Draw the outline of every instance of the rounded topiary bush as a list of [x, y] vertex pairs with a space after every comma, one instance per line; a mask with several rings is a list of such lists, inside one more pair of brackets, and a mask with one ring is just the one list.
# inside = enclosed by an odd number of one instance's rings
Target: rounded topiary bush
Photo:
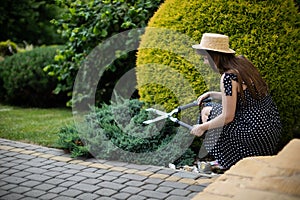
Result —
[[42, 107], [46, 107], [59, 106], [64, 105], [66, 100], [65, 95], [56, 95], [52, 92], [55, 88], [57, 83], [56, 78], [49, 76], [46, 72], [42, 71], [45, 66], [52, 63], [57, 49], [61, 47], [57, 46], [50, 46], [48, 47], [41, 47], [33, 49], [33, 50], [15, 54], [3, 60], [0, 64], [0, 84], [2, 81], [1, 96], [2, 96], [1, 100], [13, 105], [24, 106]]
[[[161, 70], [161, 66], [166, 66], [185, 77], [193, 91], [191, 96], [181, 96], [181, 98], [195, 98], [212, 87], [207, 87], [207, 77], [197, 67], [201, 64], [200, 57], [191, 55], [191, 45], [200, 42], [203, 33], [207, 32], [224, 34], [230, 36], [230, 47], [239, 54], [243, 54], [253, 62], [267, 82], [272, 96], [279, 108], [284, 128], [282, 144], [290, 140], [299, 129], [300, 103], [298, 84], [300, 86], [300, 69], [298, 65], [300, 39], [299, 30], [299, 14], [293, 0], [275, 0], [253, 1], [245, 0], [239, 1], [217, 0], [213, 1], [199, 0], [189, 0], [185, 1], [175, 0], [166, 0], [149, 22], [147, 30], [141, 40], [140, 48], [137, 54], [137, 79], [141, 100], [154, 104], [163, 104], [167, 102], [174, 107], [178, 102], [177, 96], [172, 96], [171, 101], [164, 86], [157, 87], [157, 82], [152, 80], [163, 80], [169, 84], [176, 85], [176, 91], [186, 91], [186, 84], [182, 84], [173, 76], [168, 76]], [[168, 34], [167, 30], [177, 31], [181, 36], [172, 37], [177, 34]], [[157, 28], [164, 28], [165, 30], [157, 31]], [[156, 98], [160, 95], [164, 98]], [[188, 39], [184, 38], [184, 34]]]

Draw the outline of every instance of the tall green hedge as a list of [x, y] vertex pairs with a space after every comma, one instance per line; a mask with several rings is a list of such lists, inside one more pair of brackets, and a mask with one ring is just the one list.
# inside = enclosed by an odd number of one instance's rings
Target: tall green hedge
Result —
[[0, 62], [0, 100], [10, 104], [21, 106], [42, 107], [65, 106], [66, 94], [55, 95], [53, 92], [58, 81], [54, 77], [50, 77], [43, 69], [46, 65], [53, 63], [53, 58], [57, 50], [62, 48], [62, 46], [48, 46], [46, 47], [42, 47], [34, 48], [33, 50], [17, 53], [4, 59], [4, 60]]
[[[284, 136], [281, 143], [284, 144], [293, 137], [297, 137], [297, 132], [299, 132], [300, 98], [298, 86], [300, 85], [300, 69], [298, 65], [300, 40], [299, 29], [299, 14], [293, 0], [270, 0], [258, 1], [240, 0], [236, 1], [220, 0], [209, 1], [203, 0], [166, 0], [148, 23], [148, 28], [141, 40], [140, 48], [137, 54], [137, 79], [141, 100], [153, 104], [162, 104], [169, 109], [196, 97], [204, 92], [214, 88], [207, 84], [208, 79], [206, 74], [199, 70], [200, 58], [191, 54], [191, 45], [200, 42], [203, 33], [208, 32], [225, 34], [230, 36], [230, 45], [238, 54], [242, 54], [251, 60], [257, 67], [269, 86], [272, 95], [279, 109], [284, 127]], [[191, 84], [182, 84], [182, 80], [185, 80]], [[179, 74], [185, 78], [178, 79]], [[168, 85], [176, 85], [170, 89]], [[187, 94], [180, 94], [181, 91]], [[160, 30], [157, 28], [165, 28]]]

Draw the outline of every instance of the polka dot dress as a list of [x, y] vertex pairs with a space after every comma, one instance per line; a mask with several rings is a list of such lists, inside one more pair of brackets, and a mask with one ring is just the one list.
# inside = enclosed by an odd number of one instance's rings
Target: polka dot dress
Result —
[[[243, 158], [251, 156], [273, 155], [276, 151], [277, 144], [281, 133], [281, 124], [278, 111], [270, 96], [270, 95], [258, 100], [251, 97], [250, 92], [246, 89], [244, 92], [246, 102], [243, 102], [240, 94], [238, 94], [237, 105], [234, 120], [228, 124], [222, 127], [208, 130], [205, 135], [204, 145], [208, 153], [215, 158], [221, 166], [227, 169]], [[234, 74], [225, 73], [223, 81], [226, 96], [232, 96], [232, 81], [237, 81], [237, 76]], [[204, 106], [213, 106], [208, 120], [211, 120], [222, 113], [222, 105], [217, 103], [210, 103]]]

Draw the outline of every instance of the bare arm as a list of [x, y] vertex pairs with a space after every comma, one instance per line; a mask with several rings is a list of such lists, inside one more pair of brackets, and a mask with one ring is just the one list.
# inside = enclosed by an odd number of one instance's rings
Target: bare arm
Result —
[[221, 92], [220, 92], [222, 100], [222, 112], [220, 115], [213, 119], [209, 121], [199, 125], [195, 125], [191, 133], [198, 136], [201, 136], [206, 130], [223, 126], [233, 121], [235, 115], [237, 98], [238, 84], [236, 81], [232, 81], [232, 96], [226, 96], [225, 94], [224, 83], [223, 85], [224, 74], [221, 79]]
[[198, 97], [197, 101], [199, 105], [200, 105], [203, 100], [209, 97], [210, 97], [214, 99], [221, 100], [222, 98], [221, 92], [212, 91], [208, 91], [210, 92], [207, 92]]

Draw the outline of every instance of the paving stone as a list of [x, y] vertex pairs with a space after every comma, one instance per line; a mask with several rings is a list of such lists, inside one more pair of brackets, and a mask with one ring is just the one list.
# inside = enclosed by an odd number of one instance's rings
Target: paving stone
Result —
[[36, 189], [46, 191], [50, 190], [55, 187], [55, 185], [44, 183], [41, 184], [34, 187], [34, 189]]
[[16, 164], [17, 163], [9, 162], [5, 162], [1, 164], [1, 168], [13, 168]]
[[3, 174], [9, 175], [19, 172], [19, 170], [11, 169], [9, 169], [5, 171], [4, 170]]
[[97, 178], [103, 175], [89, 172], [80, 172], [76, 175], [81, 176], [89, 178]]
[[52, 168], [51, 167], [51, 171], [64, 172], [68, 170], [69, 169], [64, 168], [66, 167], [61, 167], [57, 166]]
[[105, 188], [103, 188], [98, 190], [94, 193], [101, 195], [99, 196], [111, 196], [116, 193], [118, 192], [118, 191], [111, 189]]
[[[31, 167], [27, 165], [18, 165], [14, 166], [11, 168], [15, 169], [23, 171], [21, 170], [25, 171], [24, 170]], [[1, 172], [1, 171], [0, 170], [0, 172]]]
[[99, 169], [96, 168], [87, 168], [80, 171], [86, 172], [93, 173]]
[[157, 185], [163, 182], [163, 180], [155, 178], [149, 178], [144, 181], [146, 183], [157, 184]]
[[129, 180], [124, 178], [118, 178], [114, 180], [113, 181], [113, 182], [122, 184], [128, 182], [129, 182]]
[[162, 169], [156, 172], [157, 173], [169, 175], [173, 175], [172, 174], [176, 173], [176, 171], [171, 169]]
[[58, 194], [52, 193], [47, 193], [45, 194], [41, 196], [40, 195], [40, 199], [45, 200], [51, 200], [58, 196]]
[[10, 161], [16, 164], [21, 164], [29, 162], [26, 160], [17, 159], [15, 160]]
[[161, 186], [165, 186], [174, 188], [179, 189], [184, 189], [188, 187], [189, 185], [182, 183], [175, 182], [171, 182], [165, 181], [167, 182], [163, 182], [159, 185]]
[[29, 179], [18, 177], [9, 176], [2, 179], [2, 180], [9, 183], [14, 184], [20, 184], [28, 180]]
[[[9, 195], [9, 192], [0, 188], [0, 197], [3, 196], [7, 195], [8, 193]], [[1, 199], [2, 199], [2, 198], [1, 197]]]
[[88, 178], [85, 177], [76, 175], [74, 175], [66, 179], [69, 181], [72, 181], [79, 182], [84, 180]]
[[144, 185], [140, 188], [147, 190], [154, 190], [159, 186], [152, 184], [146, 184]]
[[117, 177], [119, 177], [123, 175], [124, 174], [120, 172], [116, 172], [112, 171], [113, 172], [109, 172], [104, 175], [107, 175]]
[[64, 168], [64, 170], [63, 170], [59, 173], [64, 173], [74, 175], [76, 175], [81, 172], [79, 170], [71, 169]]
[[97, 186], [92, 185], [88, 184], [80, 183], [78, 184], [76, 184], [71, 187], [72, 188], [86, 192], [93, 192], [99, 189], [99, 187]]
[[99, 195], [87, 193], [84, 193], [76, 197], [76, 199], [88, 200], [92, 200], [100, 198], [99, 197]]
[[30, 174], [31, 173], [22, 171], [20, 172], [14, 173], [13, 176], [20, 177], [24, 177], [30, 175]]
[[119, 193], [114, 195], [113, 194], [112, 198], [117, 199], [123, 200], [128, 198], [131, 194], [122, 192]]
[[74, 198], [73, 197], [69, 197], [61, 195], [61, 196], [56, 197], [52, 200], [74, 200]]
[[66, 179], [72, 176], [71, 174], [64, 174], [60, 173], [62, 174], [56, 177], [57, 178], [62, 179]]
[[70, 189], [68, 189], [64, 191], [59, 194], [62, 195], [70, 197], [75, 197], [79, 195], [80, 194], [82, 194], [82, 191], [78, 190]]
[[175, 189], [171, 191], [168, 193], [174, 195], [179, 196], [187, 196], [190, 192], [190, 191], [179, 189]]
[[59, 185], [59, 186], [64, 187], [72, 187], [70, 186], [74, 185], [78, 183], [74, 181], [66, 181], [60, 184]]
[[51, 177], [39, 174], [31, 174], [31, 175], [24, 177], [27, 179], [38, 181], [44, 182], [45, 181], [51, 178]]
[[132, 194], [136, 194], [140, 192], [141, 190], [142, 192], [142, 189], [137, 187], [133, 187], [129, 186], [130, 187], [126, 187], [120, 191], [123, 192], [124, 192]]
[[169, 187], [159, 186], [156, 190], [156, 191], [164, 193], [167, 193], [174, 189], [174, 188]]
[[10, 169], [11, 168], [5, 167], [3, 167], [1, 163], [0, 173], [2, 173]]
[[143, 176], [132, 174], [125, 174], [120, 177], [122, 178], [126, 178], [132, 180], [138, 181], [142, 181], [148, 178]]
[[18, 200], [23, 198], [25, 196], [23, 195], [14, 193], [10, 193], [10, 194], [5, 195], [1, 197], [1, 199], [6, 200]]
[[45, 183], [50, 184], [55, 186], [60, 184], [64, 182], [65, 182], [65, 180], [56, 178], [51, 178], [53, 179], [50, 179], [46, 181], [45, 182]]
[[[4, 157], [6, 158], [2, 158], [2, 161], [6, 162], [10, 162], [14, 160], [17, 160], [19, 158], [11, 157]], [[19, 156], [19, 155], [18, 154], [18, 156]]]
[[16, 158], [26, 160], [30, 160], [36, 157], [32, 156], [33, 155], [20, 154], [18, 154], [20, 155], [17, 155], [13, 158]]
[[111, 176], [106, 174], [101, 176], [100, 175], [99, 179], [105, 181], [112, 181], [118, 178], [114, 176]]
[[98, 179], [94, 179], [88, 178], [90, 179], [87, 179], [81, 182], [82, 183], [93, 185], [96, 185], [102, 182], [103, 181]]
[[44, 174], [44, 175], [49, 176], [53, 178], [54, 177], [56, 177], [62, 174], [60, 172], [50, 171], [49, 170], [45, 173]]
[[144, 182], [136, 181], [129, 181], [124, 184], [131, 186], [139, 187], [145, 184]]
[[115, 200], [115, 199], [108, 197], [100, 197], [99, 200]]
[[31, 190], [31, 188], [22, 186], [18, 186], [18, 187], [13, 188], [10, 190], [8, 190], [12, 193], [17, 193], [22, 194], [30, 190]]
[[167, 194], [155, 191], [145, 190], [141, 192], [137, 195], [139, 195], [151, 198], [162, 199], [164, 199], [169, 195]]
[[41, 162], [30, 161], [22, 163], [31, 167], [40, 167], [45, 165], [47, 165]]
[[4, 180], [3, 182], [1, 177], [0, 180], [0, 189], [1, 187], [2, 186], [7, 184]]
[[97, 171], [93, 172], [97, 174], [102, 174], [103, 175], [111, 171], [104, 169], [97, 169]]
[[48, 172], [47, 171], [47, 170], [39, 168], [32, 167], [25, 170], [25, 171], [30, 173], [41, 174]]
[[186, 189], [186, 190], [196, 192], [202, 192], [206, 187], [199, 185], [192, 185], [187, 188]]
[[100, 186], [100, 187], [112, 189], [118, 191], [125, 187], [125, 186], [124, 184], [120, 184], [106, 181], [100, 183], [96, 186]]
[[71, 169], [82, 170], [88, 168], [87, 166], [77, 165], [73, 164], [70, 164], [66, 165], [63, 167]]
[[[190, 200], [190, 198], [189, 197], [177, 196], [172, 196], [174, 195], [167, 197], [166, 200]], [[218, 200], [217, 198], [216, 200]]]
[[147, 165], [139, 165], [133, 164], [129, 164], [125, 166], [126, 168], [130, 169], [145, 170], [149, 168], [149, 166]]
[[134, 196], [130, 196], [127, 200], [142, 200], [146, 199], [146, 197], [137, 195], [132, 195]]
[[46, 192], [39, 190], [37, 190], [33, 189], [23, 194], [26, 196], [32, 197], [36, 198], [45, 194], [46, 194]]
[[16, 184], [5, 184], [7, 185], [3, 185], [1, 188], [2, 190], [6, 190], [7, 191], [13, 188], [15, 188], [19, 186]]
[[58, 194], [68, 189], [66, 188], [68, 187], [64, 187], [61, 186], [57, 187], [56, 187], [48, 191], [48, 193], [53, 193]]
[[202, 174], [191, 172], [187, 172], [179, 171], [175, 173], [171, 176], [177, 176], [183, 178], [196, 179], [200, 177], [201, 175]]
[[27, 181], [20, 184], [20, 185], [29, 187], [33, 187], [42, 183], [40, 181], [36, 181], [30, 180], [31, 181]]

